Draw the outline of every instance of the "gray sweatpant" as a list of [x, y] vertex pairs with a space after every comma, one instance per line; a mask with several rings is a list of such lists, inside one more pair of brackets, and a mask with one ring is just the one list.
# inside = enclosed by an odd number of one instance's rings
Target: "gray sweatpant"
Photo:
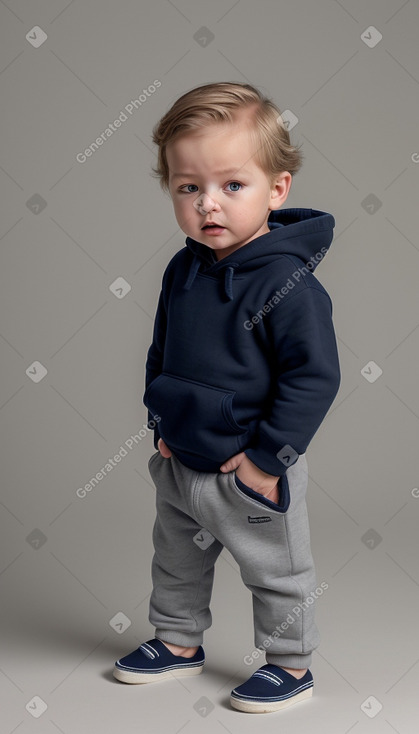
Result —
[[[310, 546], [310, 535], [305, 498], [308, 478], [306, 457], [303, 453], [279, 480], [280, 499], [278, 506], [268, 500], [264, 503], [255, 492], [246, 493], [236, 480], [235, 471], [224, 473], [199, 472], [186, 467], [175, 455], [165, 459], [158, 451], [150, 457], [148, 464], [150, 474], [156, 487], [156, 517], [153, 529], [154, 554], [151, 569], [153, 586], [149, 608], [149, 621], [156, 629], [156, 637], [173, 644], [192, 647], [203, 643], [203, 632], [212, 625], [212, 616], [209, 608], [214, 578], [214, 563], [225, 545], [239, 565], [242, 581], [252, 593], [255, 646], [265, 651], [266, 662], [287, 667], [306, 668], [311, 664], [311, 653], [318, 646], [320, 638], [314, 619], [314, 613], [313, 594], [316, 588], [316, 578]], [[289, 492], [290, 499], [288, 510], [280, 511], [281, 498]]]

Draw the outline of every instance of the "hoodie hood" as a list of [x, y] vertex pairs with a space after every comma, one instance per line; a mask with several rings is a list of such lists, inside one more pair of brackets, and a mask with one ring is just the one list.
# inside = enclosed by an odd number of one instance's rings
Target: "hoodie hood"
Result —
[[217, 275], [224, 278], [224, 290], [229, 301], [234, 299], [233, 279], [236, 272], [245, 272], [263, 267], [284, 255], [291, 255], [298, 258], [305, 267], [309, 262], [312, 273], [324, 256], [324, 248], [329, 249], [333, 238], [334, 218], [331, 214], [318, 210], [302, 208], [272, 210], [267, 221], [270, 232], [256, 238], [221, 260], [217, 260], [214, 250], [206, 245], [189, 237], [185, 239], [186, 246], [193, 255], [184, 287], [188, 291], [192, 286], [198, 271], [205, 272], [209, 275]]

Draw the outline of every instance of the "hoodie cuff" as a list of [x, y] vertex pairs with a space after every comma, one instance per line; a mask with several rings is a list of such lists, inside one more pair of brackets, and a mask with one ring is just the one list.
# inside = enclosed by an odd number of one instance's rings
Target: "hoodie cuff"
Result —
[[[245, 449], [244, 452], [251, 461], [263, 471], [274, 476], [280, 476], [286, 473], [287, 469], [298, 460], [299, 454], [289, 446], [289, 452], [286, 445], [279, 451], [266, 445]], [[278, 458], [278, 454], [283, 456], [286, 463]]]

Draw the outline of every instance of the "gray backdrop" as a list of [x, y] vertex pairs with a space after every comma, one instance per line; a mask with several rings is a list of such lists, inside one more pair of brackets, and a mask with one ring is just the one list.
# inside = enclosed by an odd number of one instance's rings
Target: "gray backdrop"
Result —
[[[0, 226], [1, 462], [1, 728], [2, 734], [116, 732], [244, 732], [260, 725], [264, 731], [403, 734], [414, 732], [418, 679], [418, 481], [419, 394], [416, 381], [419, 344], [417, 203], [419, 166], [418, 111], [419, 57], [417, 49], [418, 0], [270, 0], [118, 2], [9, 0], [0, 4], [0, 95], [2, 106], [0, 177], [2, 212]], [[335, 243], [315, 274], [331, 295], [343, 380], [331, 409], [307, 451], [312, 543], [319, 583], [328, 584], [316, 607], [322, 644], [314, 654], [315, 695], [311, 701], [258, 719], [230, 709], [229, 692], [266, 661], [243, 662], [253, 649], [251, 599], [232, 556], [225, 549], [217, 563], [212, 605], [213, 627], [205, 633], [206, 669], [199, 678], [129, 687], [112, 679], [113, 661], [155, 634], [148, 620], [155, 492], [146, 464], [154, 449], [142, 400], [145, 362], [163, 269], [186, 239], [176, 222], [171, 203], [150, 173], [156, 157], [150, 129], [178, 96], [194, 86], [211, 81], [249, 81], [293, 114], [292, 141], [303, 144], [305, 159], [285, 206], [320, 208], [336, 218]], [[95, 139], [103, 134], [103, 143], [90, 156]], [[95, 487], [84, 489], [97, 474]]]

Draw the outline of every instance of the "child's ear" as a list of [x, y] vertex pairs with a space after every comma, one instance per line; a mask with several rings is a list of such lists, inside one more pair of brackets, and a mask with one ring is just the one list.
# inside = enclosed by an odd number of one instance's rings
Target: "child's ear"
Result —
[[271, 187], [271, 198], [269, 208], [272, 210], [279, 209], [286, 201], [292, 182], [292, 175], [287, 171], [283, 172], [273, 180]]

